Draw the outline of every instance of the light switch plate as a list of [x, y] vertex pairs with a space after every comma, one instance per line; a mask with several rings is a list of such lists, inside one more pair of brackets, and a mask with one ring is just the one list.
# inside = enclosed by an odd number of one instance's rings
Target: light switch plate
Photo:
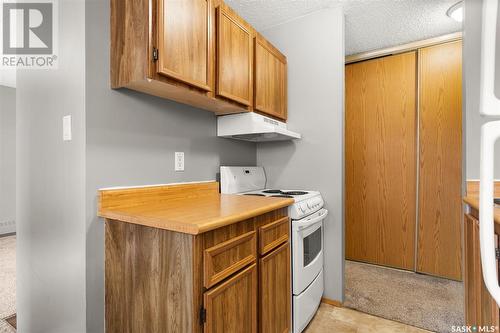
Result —
[[67, 115], [63, 117], [63, 141], [71, 141], [72, 139], [72, 120], [71, 115]]
[[185, 164], [184, 161], [184, 152], [175, 152], [175, 171], [184, 171]]

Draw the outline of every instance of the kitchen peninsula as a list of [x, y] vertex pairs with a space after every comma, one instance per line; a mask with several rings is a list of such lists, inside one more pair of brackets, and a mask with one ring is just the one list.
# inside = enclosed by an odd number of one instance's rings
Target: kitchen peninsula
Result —
[[288, 206], [294, 203], [294, 199], [231, 195], [220, 194], [218, 182], [202, 182], [145, 187], [105, 189], [99, 191], [99, 216], [105, 218], [106, 227], [105, 250], [105, 272], [106, 332], [284, 332], [290, 330], [290, 302], [291, 298], [290, 279], [290, 255]]

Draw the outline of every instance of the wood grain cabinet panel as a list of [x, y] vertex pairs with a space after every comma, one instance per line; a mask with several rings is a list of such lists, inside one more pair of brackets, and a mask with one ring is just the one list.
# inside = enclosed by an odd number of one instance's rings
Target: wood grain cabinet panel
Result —
[[250, 232], [234, 238], [207, 249], [204, 252], [204, 284], [206, 288], [209, 288], [246, 266], [256, 261], [257, 257], [256, 244], [257, 240], [255, 231]]
[[250, 28], [244, 21], [221, 6], [217, 7], [217, 74], [216, 89], [217, 95], [227, 98], [247, 106], [251, 105], [252, 97], [253, 47], [253, 34]]
[[285, 242], [287, 242], [289, 238], [290, 225], [289, 224], [289, 219], [290, 218], [286, 217], [281, 219], [263, 226], [259, 228], [259, 254], [264, 255]]
[[253, 333], [257, 332], [257, 266], [254, 264], [218, 286], [208, 291], [204, 294], [204, 301], [206, 312], [206, 321], [204, 325], [204, 333], [225, 333], [229, 332], [248, 333]]
[[159, 0], [158, 15], [158, 73], [181, 81], [205, 90], [210, 91], [209, 73], [210, 51], [211, 47], [210, 42], [210, 19], [211, 4], [210, 0]]
[[[110, 68], [111, 84], [112, 89], [127, 88], [210, 111], [218, 115], [223, 115], [257, 111], [282, 120], [287, 119], [286, 104], [286, 57], [261, 36], [257, 31], [221, 0], [110, 0], [111, 14]], [[254, 83], [256, 75], [260, 80], [259, 84]], [[256, 52], [256, 45], [260, 46]]]
[[[470, 214], [465, 214], [464, 234], [465, 246], [464, 258], [465, 270], [464, 278], [465, 282], [464, 286], [465, 300], [465, 315], [466, 325], [473, 326], [499, 326], [500, 319], [499, 318], [500, 311], [498, 306], [489, 293], [484, 283], [482, 273], [480, 253], [480, 245], [479, 232], [480, 224], [477, 218]], [[495, 242], [498, 247], [498, 235], [495, 235]]]
[[283, 120], [287, 120], [287, 62], [285, 56], [264, 39], [256, 36], [255, 41], [255, 102], [254, 109], [266, 114]]
[[346, 239], [346, 255], [348, 259], [395, 267], [414, 271], [415, 253], [416, 194], [416, 87], [416, 52], [409, 52], [402, 54], [346, 65]]
[[479, 256], [478, 252], [479, 250], [477, 241], [478, 237], [476, 234], [476, 229], [477, 221], [471, 216], [466, 214], [464, 220], [464, 246], [465, 250], [464, 263], [465, 267], [464, 286], [465, 305], [466, 309], [465, 314], [466, 325], [475, 326], [477, 322], [477, 297], [480, 295], [477, 291], [475, 280], [478, 274], [477, 265], [477, 259]]
[[417, 271], [457, 280], [462, 280], [461, 260], [462, 256], [461, 238], [462, 204], [462, 41], [448, 43], [424, 48], [419, 50], [419, 162], [419, 187], [418, 192], [419, 212], [417, 250]]
[[291, 297], [290, 278], [290, 244], [287, 242], [277, 249], [260, 259], [259, 278], [259, 311], [260, 333], [285, 333], [290, 332], [291, 327], [290, 306]]
[[105, 227], [105, 302], [106, 333], [114, 333], [132, 332], [137, 333], [166, 332], [198, 332], [198, 323], [192, 320], [192, 314], [197, 313], [199, 305], [194, 302], [195, 291], [193, 284], [196, 269], [193, 254], [193, 236], [180, 233], [111, 220], [107, 220]]
[[[283, 234], [283, 226], [288, 226], [287, 206], [266, 213], [194, 235], [140, 224], [107, 218], [105, 222], [105, 321], [106, 332], [117, 333], [127, 332], [140, 333], [165, 332], [179, 332], [194, 333], [221, 332], [256, 333], [260, 326], [263, 332], [286, 332], [290, 323], [290, 244], [286, 241], [263, 256], [258, 256], [257, 235], [259, 228], [264, 227], [266, 244], [275, 244], [276, 237]], [[129, 205], [142, 208], [155, 197], [157, 205], [175, 195], [170, 188], [155, 188], [149, 193], [143, 189], [120, 190], [121, 194], [108, 191], [101, 193], [100, 203], [101, 207], [115, 207], [118, 211]], [[178, 189], [190, 197], [191, 192], [185, 185], [177, 185]], [[262, 311], [259, 320], [258, 307], [259, 303]], [[214, 189], [212, 184], [204, 184], [208, 188]], [[130, 202], [135, 195], [136, 202]]]

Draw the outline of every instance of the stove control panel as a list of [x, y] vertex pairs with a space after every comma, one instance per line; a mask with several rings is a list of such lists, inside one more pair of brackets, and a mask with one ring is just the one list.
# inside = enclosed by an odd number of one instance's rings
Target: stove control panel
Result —
[[294, 204], [294, 205], [290, 206], [289, 213], [291, 219], [296, 220], [301, 219], [309, 215], [310, 215], [324, 207], [324, 202], [321, 196], [317, 196]]

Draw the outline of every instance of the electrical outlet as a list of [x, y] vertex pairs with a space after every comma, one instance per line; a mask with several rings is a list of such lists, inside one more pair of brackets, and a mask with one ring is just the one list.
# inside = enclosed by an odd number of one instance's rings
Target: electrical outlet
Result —
[[185, 166], [184, 157], [184, 152], [175, 152], [175, 171], [184, 171]]

